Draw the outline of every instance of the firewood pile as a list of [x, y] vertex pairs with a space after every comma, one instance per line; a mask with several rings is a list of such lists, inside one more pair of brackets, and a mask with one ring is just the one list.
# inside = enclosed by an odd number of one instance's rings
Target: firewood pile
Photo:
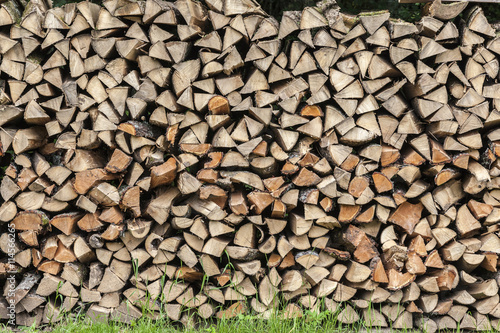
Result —
[[[27, 326], [59, 321], [66, 313], [85, 313], [93, 320], [131, 322], [144, 316], [165, 316], [191, 326], [204, 319], [230, 317], [244, 312], [268, 319], [277, 308], [284, 318], [300, 317], [308, 311], [334, 311], [344, 325], [362, 320], [367, 326], [399, 328], [485, 330], [497, 327], [500, 319], [498, 262], [500, 250], [500, 98], [499, 67], [500, 41], [480, 7], [436, 1], [425, 8], [426, 15], [416, 24], [391, 19], [388, 12], [363, 13], [356, 16], [342, 14], [334, 1], [323, 1], [300, 12], [285, 12], [280, 22], [264, 12], [253, 0], [104, 1], [102, 6], [87, 1], [55, 8], [42, 0], [22, 4], [11, 0], [0, 5], [0, 154], [3, 166], [0, 191], [0, 274], [4, 288], [0, 303], [0, 319], [9, 320], [9, 304], [15, 304], [16, 324]], [[14, 273], [16, 282], [5, 280]]]

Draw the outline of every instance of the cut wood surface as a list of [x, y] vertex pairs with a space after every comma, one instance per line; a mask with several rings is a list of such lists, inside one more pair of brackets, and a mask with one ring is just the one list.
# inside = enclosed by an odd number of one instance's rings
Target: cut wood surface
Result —
[[[145, 0], [105, 0], [102, 6], [87, 1], [51, 8], [51, 1], [35, 0], [28, 3], [9, 0], [0, 3], [0, 275], [0, 320], [9, 320], [8, 304], [15, 303], [17, 326], [35, 326], [60, 321], [63, 314], [77, 310], [93, 319], [129, 323], [145, 315], [153, 319], [163, 314], [188, 326], [210, 318], [230, 318], [247, 313], [268, 319], [284, 299], [283, 319], [302, 317], [309, 311], [337, 311], [340, 323], [351, 324], [361, 319], [366, 326], [424, 330], [487, 330], [499, 327], [500, 181], [500, 91], [499, 72], [500, 38], [480, 7], [460, 2], [434, 2], [426, 6], [421, 21], [412, 23], [391, 19], [388, 11], [346, 15], [330, 0], [273, 19], [251, 0]], [[16, 278], [13, 294], [5, 278], [12, 272]]]

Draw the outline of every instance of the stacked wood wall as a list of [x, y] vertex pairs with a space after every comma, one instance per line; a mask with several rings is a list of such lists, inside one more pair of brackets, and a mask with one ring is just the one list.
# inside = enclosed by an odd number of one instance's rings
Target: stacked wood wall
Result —
[[[391, 19], [388, 12], [344, 16], [333, 2], [323, 1], [300, 12], [286, 12], [280, 21], [267, 15], [251, 0], [160, 1], [105, 0], [102, 6], [88, 2], [71, 3], [57, 9], [40, 0], [24, 5], [13, 0], [0, 4], [0, 155], [2, 159], [0, 219], [1, 273], [4, 296], [0, 297], [0, 317], [7, 321], [9, 301], [15, 304], [17, 326], [58, 322], [64, 313], [80, 311], [97, 320], [132, 321], [146, 314], [155, 318], [165, 315], [189, 325], [211, 317], [231, 317], [239, 313], [253, 313], [266, 319], [283, 306], [285, 319], [303, 315], [304, 311], [337, 311], [340, 322], [348, 324], [362, 320], [369, 326], [436, 329], [487, 329], [497, 326], [500, 317], [498, 268], [500, 205], [500, 97], [499, 68], [500, 40], [480, 9], [463, 3], [430, 3], [422, 20], [414, 24]], [[8, 262], [10, 248], [14, 248], [14, 265]], [[17, 236], [13, 247], [9, 247], [10, 234]], [[16, 282], [5, 280], [14, 270]]]

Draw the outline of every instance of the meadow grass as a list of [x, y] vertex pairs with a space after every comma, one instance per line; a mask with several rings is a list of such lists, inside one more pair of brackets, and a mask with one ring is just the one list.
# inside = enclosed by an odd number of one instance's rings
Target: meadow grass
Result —
[[[117, 322], [102, 323], [98, 322], [91, 322], [82, 317], [78, 318], [67, 318], [56, 324], [43, 326], [38, 328], [30, 327], [18, 327], [13, 331], [30, 333], [35, 332], [68, 333], [151, 333], [155, 332], [166, 333], [284, 333], [389, 333], [393, 332], [404, 333], [410, 333], [423, 332], [417, 328], [409, 329], [374, 328], [366, 327], [362, 321], [348, 326], [342, 325], [337, 321], [336, 314], [329, 312], [316, 313], [306, 312], [302, 318], [284, 319], [280, 316], [275, 316], [265, 320], [253, 315], [242, 315], [229, 319], [223, 319], [200, 322], [194, 327], [186, 327], [179, 323], [166, 319], [160, 319], [154, 320], [143, 318], [128, 325]], [[0, 326], [0, 332], [13, 332], [12, 327]], [[447, 333], [460, 333], [465, 331], [458, 328], [454, 330], [446, 330]], [[493, 329], [492, 331], [483, 331], [483, 333], [499, 332]]]
[[[234, 318], [199, 322], [195, 327], [184, 327], [182, 324], [165, 319], [152, 320], [143, 318], [128, 325], [116, 322], [102, 323], [93, 323], [83, 318], [71, 318], [67, 317], [59, 323], [53, 325], [43, 326], [38, 328], [30, 327], [18, 327], [17, 331], [29, 333], [43, 331], [57, 333], [127, 333], [132, 332], [145, 333], [154, 332], [177, 333], [253, 333], [257, 332], [274, 333], [289, 333], [293, 332], [302, 333], [317, 333], [358, 332], [365, 329], [362, 324], [357, 324], [349, 327], [343, 326], [336, 320], [336, 315], [330, 312], [314, 313], [310, 312], [306, 312], [302, 318], [284, 319], [280, 316], [275, 316], [265, 320], [251, 315], [240, 315]], [[11, 331], [9, 327], [5, 326], [0, 326], [0, 332], [6, 332]]]
[[[345, 303], [340, 303], [334, 312], [327, 310], [323, 303], [317, 304], [323, 311], [304, 310], [301, 317], [286, 319], [286, 312], [285, 307], [288, 302], [284, 300], [280, 306], [277, 302], [276, 311], [271, 312], [268, 318], [264, 319], [252, 309], [246, 314], [240, 314], [233, 318], [226, 318], [218, 319], [214, 316], [206, 320], [200, 318], [196, 313], [196, 309], [183, 308], [181, 312], [182, 317], [181, 321], [174, 321], [168, 318], [162, 309], [158, 315], [142, 308], [143, 316], [139, 320], [126, 324], [109, 319], [109, 322], [95, 322], [85, 317], [82, 311], [61, 314], [61, 320], [53, 324], [44, 324], [38, 327], [14, 327], [0, 324], [0, 333], [12, 331], [30, 333], [38, 332], [65, 333], [148, 333], [152, 332], [175, 333], [307, 333], [415, 333], [424, 331], [416, 326], [406, 329], [392, 329], [392, 322], [388, 321], [389, 328], [371, 327], [363, 320], [363, 316], [357, 321], [350, 325], [342, 324], [338, 319], [340, 313], [344, 308]], [[459, 327], [454, 330], [445, 330], [439, 332], [454, 333], [466, 332]], [[497, 329], [483, 332], [481, 333], [498, 333]], [[365, 319], [371, 322], [369, 313]], [[373, 307], [369, 304], [368, 311]], [[319, 303], [325, 300], [319, 298]], [[155, 319], [151, 319], [154, 314]]]

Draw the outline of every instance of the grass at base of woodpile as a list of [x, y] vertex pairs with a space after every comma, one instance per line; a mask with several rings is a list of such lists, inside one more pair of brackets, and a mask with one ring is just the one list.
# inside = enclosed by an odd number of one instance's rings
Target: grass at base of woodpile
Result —
[[[302, 333], [307, 333], [326, 332], [330, 333], [343, 332], [370, 332], [361, 323], [350, 326], [341, 326], [337, 320], [335, 314], [325, 312], [320, 314], [306, 313], [302, 318], [286, 319], [277, 316], [266, 320], [254, 316], [246, 315], [241, 315], [234, 318], [217, 320], [204, 322], [194, 327], [185, 327], [179, 323], [168, 320], [159, 320], [141, 319], [128, 325], [116, 322], [104, 323], [93, 323], [82, 318], [76, 319], [72, 319], [68, 318], [56, 324], [48, 326], [36, 328], [25, 327], [15, 329], [15, 331], [28, 333], [41, 331], [55, 333], [121, 333], [136, 332], [140, 333], [153, 332], [170, 332], [189, 333], [193, 332], [206, 333], [252, 333], [256, 332], [277, 333], [289, 333], [293, 332]], [[0, 332], [12, 332], [11, 327], [5, 326], [0, 326]], [[373, 332], [380, 331], [374, 329]]]
[[[91, 322], [82, 318], [73, 319], [67, 318], [56, 324], [43, 326], [38, 328], [24, 327], [14, 328], [4, 325], [0, 325], [0, 333], [7, 332], [19, 332], [30, 333], [39, 332], [62, 333], [149, 333], [155, 332], [166, 333], [258, 333], [262, 332], [269, 333], [413, 333], [422, 332], [419, 328], [407, 329], [396, 329], [375, 327], [369, 328], [361, 321], [348, 326], [342, 325], [337, 321], [336, 314], [329, 312], [317, 313], [306, 313], [302, 318], [286, 319], [277, 316], [269, 319], [264, 319], [249, 315], [240, 315], [234, 318], [209, 321], [199, 324], [195, 327], [186, 327], [179, 323], [166, 319], [153, 320], [144, 318], [130, 324], [115, 322], [104, 323], [100, 322]], [[458, 329], [454, 330], [446, 330], [447, 333], [471, 332]], [[480, 332], [484, 333], [496, 333], [500, 331], [492, 330]]]

